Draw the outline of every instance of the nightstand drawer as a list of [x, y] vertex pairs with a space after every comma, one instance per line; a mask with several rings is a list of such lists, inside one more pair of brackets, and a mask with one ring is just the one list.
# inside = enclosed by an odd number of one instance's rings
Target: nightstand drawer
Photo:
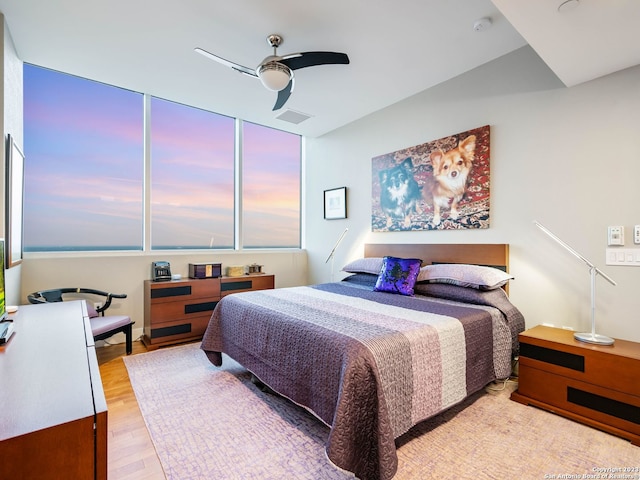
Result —
[[591, 419], [635, 434], [640, 436], [640, 397], [610, 390], [599, 386], [560, 376], [534, 368], [520, 365], [518, 394], [550, 405], [549, 409], [554, 411], [553, 407], [580, 415]]

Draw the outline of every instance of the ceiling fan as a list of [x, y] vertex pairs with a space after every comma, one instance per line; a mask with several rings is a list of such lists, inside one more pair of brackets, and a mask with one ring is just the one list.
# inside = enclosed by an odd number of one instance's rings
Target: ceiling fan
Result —
[[200, 48], [195, 48], [196, 52], [246, 75], [260, 79], [262, 83], [267, 89], [279, 92], [273, 110], [279, 110], [286, 102], [294, 88], [294, 70], [306, 67], [329, 64], [349, 64], [349, 57], [343, 53], [316, 51], [296, 53], [281, 56], [277, 56], [277, 49], [283, 41], [282, 37], [276, 34], [272, 34], [267, 37], [268, 44], [274, 48], [273, 55], [268, 56], [257, 66], [255, 70], [232, 62]]

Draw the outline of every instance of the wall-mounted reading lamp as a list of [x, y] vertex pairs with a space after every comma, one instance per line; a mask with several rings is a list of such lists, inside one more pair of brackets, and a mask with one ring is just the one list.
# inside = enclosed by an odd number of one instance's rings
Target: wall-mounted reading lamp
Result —
[[335, 281], [334, 280], [334, 257], [336, 250], [344, 238], [348, 231], [348, 228], [345, 228], [345, 229], [339, 237], [336, 243], [330, 253], [325, 262], [325, 264], [329, 262], [330, 259], [331, 261], [331, 282]]

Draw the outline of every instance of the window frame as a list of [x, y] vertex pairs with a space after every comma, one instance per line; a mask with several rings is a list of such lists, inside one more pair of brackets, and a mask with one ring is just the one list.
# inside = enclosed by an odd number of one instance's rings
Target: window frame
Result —
[[[233, 116], [235, 127], [234, 182], [234, 208], [233, 212], [234, 232], [233, 248], [196, 248], [152, 249], [151, 214], [151, 134], [150, 130], [151, 120], [151, 101], [154, 97], [163, 100], [176, 103], [180, 102], [130, 90], [143, 96], [143, 137], [142, 210], [142, 249], [97, 250], [70, 250], [49, 250], [25, 251], [22, 257], [29, 258], [89, 257], [100, 256], [149, 256], [164, 253], [175, 255], [201, 254], [214, 251], [218, 254], [230, 253], [270, 251], [280, 252], [293, 251], [299, 251], [303, 249], [304, 232], [304, 150], [305, 140], [304, 136], [252, 122], [247, 122], [269, 129], [277, 130], [300, 136], [299, 169], [299, 200], [298, 204], [299, 220], [298, 236], [299, 240], [299, 246], [245, 248], [242, 243], [243, 208], [242, 195], [242, 132], [244, 120]], [[188, 107], [207, 111], [215, 114], [219, 113], [191, 105], [183, 104]], [[79, 78], [90, 82], [96, 81], [87, 78], [75, 76]], [[75, 75], [53, 70], [57, 73], [64, 75]], [[107, 83], [97, 81], [111, 87], [120, 88]], [[32, 64], [28, 64], [38, 68], [47, 68]]]

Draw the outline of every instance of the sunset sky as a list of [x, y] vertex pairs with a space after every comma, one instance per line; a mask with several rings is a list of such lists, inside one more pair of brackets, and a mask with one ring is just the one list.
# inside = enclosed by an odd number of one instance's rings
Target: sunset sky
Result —
[[[143, 95], [25, 64], [24, 79], [25, 226], [24, 243], [26, 251], [63, 246], [73, 247], [141, 248], [143, 239], [143, 123]], [[234, 119], [152, 97], [151, 108], [151, 231], [153, 248], [200, 247], [229, 248], [233, 247], [234, 169]], [[300, 198], [300, 136], [244, 122], [244, 179], [244, 246], [299, 246]]]

